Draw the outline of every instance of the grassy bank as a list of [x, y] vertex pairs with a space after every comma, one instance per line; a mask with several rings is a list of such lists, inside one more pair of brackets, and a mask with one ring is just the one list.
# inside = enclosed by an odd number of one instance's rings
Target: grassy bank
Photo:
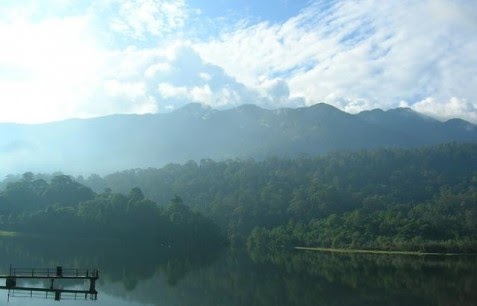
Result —
[[8, 231], [4, 231], [0, 230], [0, 237], [18, 237], [20, 234], [16, 232]]
[[393, 251], [377, 250], [355, 249], [347, 249], [331, 248], [309, 247], [295, 247], [295, 249], [300, 250], [305, 250], [322, 252], [345, 253], [352, 253], [375, 254], [399, 255], [427, 256], [477, 256], [477, 253], [449, 253], [427, 252], [405, 251]]

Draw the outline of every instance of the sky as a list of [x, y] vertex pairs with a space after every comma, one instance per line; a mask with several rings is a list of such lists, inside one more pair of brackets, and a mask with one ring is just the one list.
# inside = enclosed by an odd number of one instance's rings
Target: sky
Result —
[[252, 103], [265, 108], [302, 107], [324, 102], [350, 113], [379, 108], [409, 107], [414, 110], [442, 120], [459, 117], [477, 124], [477, 0], [354, 0], [338, 1], [270, 0], [266, 1], [240, 0], [100, 0], [6, 0], [0, 2], [0, 122], [39, 123], [75, 118], [88, 118], [113, 114], [137, 114], [170, 112], [190, 102], [197, 102], [219, 109]]

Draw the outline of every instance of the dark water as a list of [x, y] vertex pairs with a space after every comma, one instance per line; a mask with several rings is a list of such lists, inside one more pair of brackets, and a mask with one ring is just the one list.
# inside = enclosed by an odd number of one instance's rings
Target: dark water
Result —
[[[106, 241], [86, 241], [15, 239], [0, 239], [0, 273], [7, 272], [10, 264], [19, 267], [55, 267], [59, 265], [70, 268], [98, 268], [102, 271], [96, 288], [99, 292], [97, 301], [85, 300], [82, 296], [75, 300], [64, 299], [59, 302], [40, 296], [8, 296], [8, 290], [0, 290], [0, 305], [228, 305], [392, 305], [477, 305], [477, 257], [430, 257], [375, 255], [355, 255], [320, 253], [308, 251], [295, 251], [264, 256], [259, 254], [249, 254], [245, 251], [215, 250], [173, 250], [166, 248], [154, 248], [149, 245]], [[73, 288], [82, 288], [88, 284], [73, 281], [62, 286]], [[28, 285], [44, 285], [40, 283], [29, 283]]]

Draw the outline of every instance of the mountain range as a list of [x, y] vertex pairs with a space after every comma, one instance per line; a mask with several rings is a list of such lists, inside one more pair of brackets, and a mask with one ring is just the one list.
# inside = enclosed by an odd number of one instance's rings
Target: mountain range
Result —
[[264, 158], [272, 156], [293, 156], [321, 154], [341, 150], [355, 150], [382, 147], [416, 147], [449, 142], [477, 142], [477, 125], [460, 119], [453, 119], [443, 122], [424, 115], [407, 108], [399, 108], [386, 111], [377, 109], [356, 114], [350, 114], [323, 103], [301, 108], [263, 109], [254, 105], [243, 105], [229, 110], [217, 110], [198, 104], [192, 103], [168, 114], [124, 115], [114, 115], [90, 119], [74, 119], [51, 123], [30, 125], [0, 123], [0, 175], [30, 171], [35, 172], [49, 172], [60, 171], [70, 174], [103, 174], [115, 171], [133, 168], [159, 167], [169, 163], [205, 159], [222, 160], [232, 158]]

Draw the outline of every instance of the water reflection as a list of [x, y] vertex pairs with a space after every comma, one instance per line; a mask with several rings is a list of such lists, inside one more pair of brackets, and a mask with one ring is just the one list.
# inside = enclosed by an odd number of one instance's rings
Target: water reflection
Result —
[[[271, 254], [267, 256], [252, 254], [253, 261], [266, 265], [271, 265], [281, 271], [283, 279], [294, 279], [293, 283], [301, 283], [294, 289], [297, 298], [302, 300], [305, 305], [456, 305], [476, 305], [477, 297], [477, 264], [476, 257], [422, 256], [324, 253], [309, 251], [298, 250], [291, 252]], [[288, 287], [283, 282], [277, 286]], [[297, 304], [291, 301], [287, 305]]]
[[[99, 271], [96, 269], [64, 269], [61, 265], [54, 268], [19, 268], [10, 266], [8, 275], [0, 275], [0, 279], [5, 280], [5, 286], [0, 286], [0, 289], [8, 290], [8, 300], [12, 297], [21, 297], [30, 296], [41, 297], [47, 299], [51, 298], [57, 301], [67, 298], [75, 300], [82, 296], [86, 299], [96, 300], [98, 292], [95, 285], [99, 277]], [[89, 282], [88, 286], [83, 288], [70, 288], [70, 286], [65, 287], [65, 283], [78, 282]]]
[[99, 293], [96, 305], [210, 305], [372, 305], [452, 305], [465, 306], [476, 305], [477, 297], [477, 262], [475, 258], [397, 256], [356, 254], [334, 254], [305, 251], [298, 251], [270, 254], [249, 254], [244, 251], [212, 250], [174, 250], [129, 242], [114, 241], [86, 241], [73, 245], [57, 240], [0, 239], [0, 259], [7, 268], [10, 263], [20, 266], [40, 266], [97, 267], [102, 271], [97, 287]]
[[[74, 268], [89, 267], [99, 267], [101, 271], [101, 277], [98, 281], [97, 288], [99, 292], [98, 300], [101, 300], [101, 293], [106, 292], [102, 288], [112, 291], [110, 295], [121, 297], [128, 296], [131, 291], [139, 291], [138, 285], [148, 280], [155, 279], [158, 275], [165, 280], [165, 286], [173, 288], [183, 278], [192, 271], [209, 265], [217, 258], [219, 250], [178, 249], [156, 246], [136, 241], [86, 240], [72, 242], [61, 239], [35, 239], [23, 237], [17, 238], [6, 238], [0, 239], [0, 258], [3, 265], [0, 265], [0, 274], [8, 274], [8, 264], [25, 267], [48, 267], [61, 265]], [[69, 291], [80, 290], [77, 283], [66, 286]], [[34, 287], [48, 287], [37, 282], [32, 285], [28, 284], [28, 288]], [[18, 297], [20, 292], [16, 291]]]

